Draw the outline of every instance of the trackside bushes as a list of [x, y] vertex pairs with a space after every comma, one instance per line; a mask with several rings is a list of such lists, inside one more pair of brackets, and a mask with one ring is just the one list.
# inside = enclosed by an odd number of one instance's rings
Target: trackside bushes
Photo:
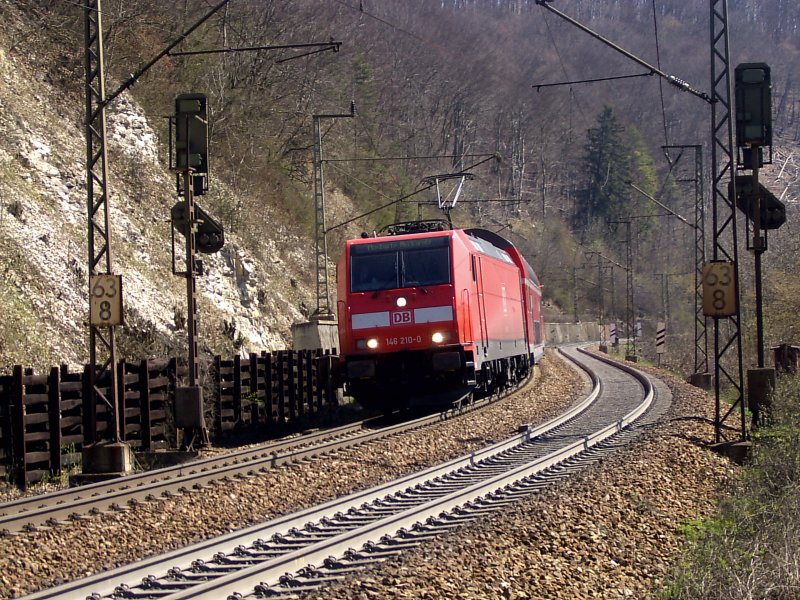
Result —
[[686, 536], [687, 549], [659, 597], [670, 599], [787, 599], [800, 597], [800, 377], [780, 377], [774, 398], [773, 423], [755, 434], [753, 455], [731, 493], [721, 500], [718, 515], [711, 519], [686, 523], [681, 527]]

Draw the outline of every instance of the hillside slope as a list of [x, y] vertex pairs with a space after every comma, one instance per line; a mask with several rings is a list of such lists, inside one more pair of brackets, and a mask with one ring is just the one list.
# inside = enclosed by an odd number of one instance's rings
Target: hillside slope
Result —
[[[123, 358], [185, 353], [186, 347], [184, 281], [172, 274], [168, 211], [175, 201], [174, 176], [167, 171], [165, 115], [178, 92], [206, 91], [212, 111], [212, 190], [200, 203], [225, 224], [228, 244], [218, 255], [203, 257], [206, 275], [198, 281], [201, 350], [227, 354], [287, 346], [290, 326], [314, 308], [312, 143], [314, 114], [346, 111], [354, 98], [358, 118], [324, 121], [330, 257], [335, 258], [344, 239], [396, 220], [439, 217], [433, 191], [417, 196], [427, 175], [463, 170], [480, 161], [453, 217], [455, 224], [499, 230], [521, 248], [542, 278], [550, 314], [595, 319], [601, 293], [587, 250], [600, 250], [620, 265], [625, 261], [622, 234], [599, 217], [584, 229], [575, 225], [576, 206], [586, 191], [586, 136], [606, 107], [613, 109], [638, 169], [619, 177], [659, 195], [678, 174], [663, 158], [662, 143], [703, 144], [708, 181], [709, 105], [652, 77], [538, 88], [534, 85], [635, 73], [632, 63], [530, 0], [394, 1], [244, 0], [231, 3], [185, 41], [183, 50], [341, 39], [341, 52], [239, 52], [166, 58], [108, 108], [109, 183], [115, 268], [125, 279], [126, 325], [118, 338]], [[13, 363], [39, 366], [86, 361], [87, 273], [83, 111], [82, 6], [61, 0], [0, 0], [0, 304], [0, 372]], [[705, 91], [708, 84], [708, 8], [674, 0], [620, 2], [564, 0], [558, 7], [653, 63], [660, 48], [662, 67]], [[762, 173], [787, 204], [796, 203], [800, 117], [795, 6], [730, 1], [733, 63], [764, 60], [772, 64], [776, 146], [775, 170]], [[673, 346], [692, 346], [694, 249], [687, 229], [665, 214], [651, 232], [639, 217], [654, 207], [625, 187], [616, 200], [634, 219], [636, 311], [654, 326], [669, 311], [660, 277], [672, 278], [670, 328]], [[204, 0], [176, 3], [142, 0], [136, 3], [104, 2], [110, 90], [210, 9]], [[794, 222], [773, 235], [764, 285], [790, 299], [797, 296], [784, 281], [794, 268]], [[609, 275], [606, 320], [623, 321], [625, 269], [618, 268]], [[692, 192], [685, 183], [682, 192], [661, 197], [681, 214], [693, 214]], [[767, 319], [769, 343], [782, 337], [781, 323]], [[751, 276], [742, 277], [748, 299]]]
[[[84, 363], [87, 359], [87, 221], [82, 82], [58, 66], [58, 54], [26, 53], [24, 40], [37, 36], [13, 2], [3, 2], [4, 26], [0, 27], [0, 307], [0, 372], [14, 363], [40, 367], [62, 363]], [[165, 160], [153, 125], [127, 93], [111, 105], [108, 117], [109, 189], [115, 271], [123, 275], [126, 324], [119, 337], [122, 358], [140, 358], [185, 352], [185, 280], [172, 274], [170, 242], [169, 210], [175, 201], [174, 178], [164, 167]], [[200, 347], [210, 352], [260, 351], [288, 347], [292, 322], [302, 320], [311, 295], [306, 266], [313, 263], [313, 254], [307, 241], [298, 239], [273, 220], [256, 248], [246, 248], [229, 232], [225, 248], [213, 256], [202, 256], [206, 275], [198, 279]], [[265, 223], [270, 223], [270, 215], [258, 215]], [[182, 244], [179, 238], [176, 248], [181, 257]]]

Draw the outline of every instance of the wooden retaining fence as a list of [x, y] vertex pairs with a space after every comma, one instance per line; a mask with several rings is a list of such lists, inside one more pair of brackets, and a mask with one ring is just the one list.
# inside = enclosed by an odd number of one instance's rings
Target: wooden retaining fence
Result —
[[[88, 365], [80, 372], [72, 372], [65, 366], [51, 368], [48, 375], [39, 375], [18, 365], [11, 375], [0, 375], [0, 476], [13, 481], [22, 489], [49, 476], [56, 476], [79, 463], [83, 446], [109, 437], [111, 411], [99, 400], [93, 410], [88, 406]], [[278, 429], [335, 402], [337, 397], [330, 373], [335, 356], [325, 350], [264, 352], [226, 360], [216, 356], [206, 384], [206, 420], [217, 436], [243, 428]], [[118, 363], [118, 396], [123, 402], [118, 418], [121, 438], [138, 451], [151, 451], [176, 447], [176, 437], [173, 417], [174, 391], [188, 372], [175, 358]], [[110, 374], [96, 384], [104, 393], [109, 394]]]
[[330, 376], [330, 365], [334, 357], [329, 351], [315, 350], [281, 351], [272, 353], [250, 354], [247, 358], [235, 357], [230, 361], [215, 356], [213, 371], [215, 408], [214, 433], [220, 434], [245, 426], [257, 425], [266, 430], [294, 422], [300, 418], [315, 414], [324, 406], [336, 403], [336, 391]]

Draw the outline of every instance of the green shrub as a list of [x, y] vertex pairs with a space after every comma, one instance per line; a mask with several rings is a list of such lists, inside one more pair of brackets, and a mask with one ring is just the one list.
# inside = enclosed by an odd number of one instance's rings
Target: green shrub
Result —
[[684, 527], [689, 549], [662, 594], [663, 598], [712, 598], [716, 599], [737, 598], [779, 599], [800, 597], [800, 377], [782, 377], [774, 395], [773, 425], [756, 433], [752, 455], [740, 479], [731, 491], [721, 502], [718, 516], [708, 521], [688, 524]]

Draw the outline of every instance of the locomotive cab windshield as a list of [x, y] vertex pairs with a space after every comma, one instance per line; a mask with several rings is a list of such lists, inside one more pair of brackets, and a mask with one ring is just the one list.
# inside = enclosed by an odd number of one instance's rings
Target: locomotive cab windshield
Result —
[[379, 291], [392, 289], [441, 285], [451, 283], [450, 255], [450, 239], [447, 235], [421, 239], [397, 240], [352, 246], [350, 254], [351, 291], [355, 293]]

